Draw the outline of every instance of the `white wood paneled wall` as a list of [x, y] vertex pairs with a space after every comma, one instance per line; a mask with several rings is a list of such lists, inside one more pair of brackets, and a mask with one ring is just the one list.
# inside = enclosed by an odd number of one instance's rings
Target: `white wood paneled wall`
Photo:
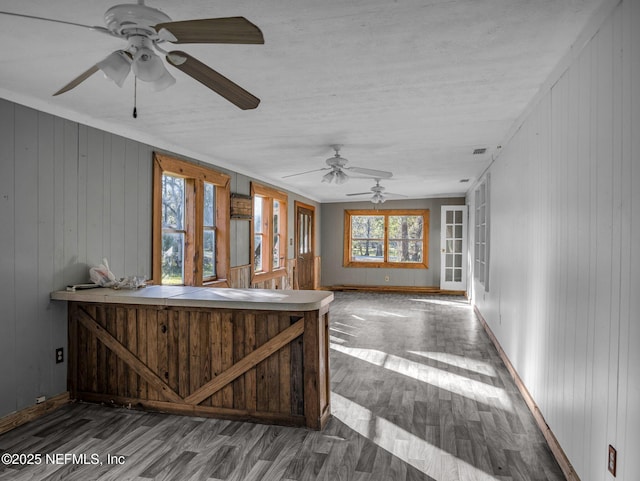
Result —
[[[610, 443], [618, 450], [618, 480], [640, 480], [640, 273], [640, 52], [640, 1], [624, 0], [618, 4], [586, 45], [543, 96], [491, 166], [491, 247], [490, 292], [474, 283], [474, 301], [526, 385], [582, 481], [597, 481], [614, 479], [607, 471], [607, 448]], [[467, 199], [473, 208], [472, 191]]]
[[0, 416], [34, 405], [36, 397], [56, 395], [66, 390], [66, 363], [54, 364], [55, 348], [67, 346], [66, 305], [49, 301], [50, 292], [70, 284], [88, 281], [88, 269], [106, 256], [115, 275], [150, 274], [151, 238], [151, 147], [5, 101], [0, 101], [0, 286]]

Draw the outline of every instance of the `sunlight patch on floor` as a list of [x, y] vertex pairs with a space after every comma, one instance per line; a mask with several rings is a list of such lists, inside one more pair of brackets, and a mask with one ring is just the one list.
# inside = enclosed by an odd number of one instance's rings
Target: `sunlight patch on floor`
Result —
[[336, 332], [342, 334], [349, 336], [356, 337], [354, 334], [332, 327], [330, 327], [330, 331]]
[[387, 315], [395, 317], [403, 318], [407, 318], [408, 316], [390, 312], [386, 311], [377, 311], [378, 313]]
[[458, 308], [471, 309], [470, 304], [466, 301], [452, 301], [437, 299], [423, 299], [415, 298], [410, 300], [412, 301], [426, 303]]
[[332, 409], [332, 415], [361, 435], [370, 440], [383, 449], [437, 481], [469, 480], [480, 481], [496, 481], [496, 478], [468, 463], [414, 435], [382, 417], [377, 416], [370, 410], [332, 391], [331, 395]]
[[332, 342], [336, 342], [341, 344], [347, 342], [346, 340], [333, 336], [329, 335], [331, 343]]
[[495, 377], [496, 373], [495, 369], [491, 364], [481, 361], [475, 359], [471, 359], [449, 353], [428, 351], [408, 351], [409, 353], [451, 365], [467, 370], [476, 372], [485, 375]]
[[513, 412], [513, 406], [508, 394], [505, 390], [470, 378], [387, 353], [375, 349], [357, 348], [330, 343], [330, 348], [334, 350], [408, 377], [421, 381], [480, 402], [488, 402], [490, 398], [498, 399], [503, 409]]

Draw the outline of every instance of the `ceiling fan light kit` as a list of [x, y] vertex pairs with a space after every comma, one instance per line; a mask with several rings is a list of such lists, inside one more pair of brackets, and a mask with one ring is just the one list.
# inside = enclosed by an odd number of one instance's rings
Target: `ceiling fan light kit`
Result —
[[258, 27], [243, 17], [216, 18], [174, 21], [162, 11], [145, 5], [143, 0], [138, 0], [138, 4], [126, 4], [116, 5], [108, 9], [104, 16], [105, 27], [85, 25], [67, 21], [0, 11], [1, 14], [71, 25], [86, 28], [126, 40], [128, 45], [125, 50], [117, 50], [84, 72], [52, 95], [57, 96], [74, 88], [99, 70], [120, 87], [124, 85], [125, 80], [132, 69], [136, 79], [151, 83], [155, 91], [162, 90], [174, 84], [176, 80], [168, 71], [162, 58], [154, 52], [159, 51], [166, 59], [169, 64], [190, 76], [243, 110], [257, 108], [260, 100], [211, 68], [183, 52], [168, 52], [158, 45], [167, 42], [175, 43], [228, 44], [264, 44], [263, 34]]
[[95, 65], [104, 73], [105, 77], [116, 83], [119, 87], [123, 86], [124, 82], [130, 71], [132, 61], [130, 56], [122, 50], [119, 50], [112, 53], [104, 59]]

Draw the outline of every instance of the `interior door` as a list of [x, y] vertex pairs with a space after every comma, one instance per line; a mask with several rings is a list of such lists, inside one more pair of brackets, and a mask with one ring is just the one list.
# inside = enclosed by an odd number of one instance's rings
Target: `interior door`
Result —
[[440, 288], [444, 290], [449, 290], [466, 291], [467, 269], [467, 206], [441, 206], [441, 275]]
[[295, 228], [296, 234], [295, 244], [296, 248], [296, 259], [297, 287], [300, 289], [314, 289], [314, 225], [315, 211], [314, 207], [300, 202], [295, 202], [296, 218], [296, 224]]

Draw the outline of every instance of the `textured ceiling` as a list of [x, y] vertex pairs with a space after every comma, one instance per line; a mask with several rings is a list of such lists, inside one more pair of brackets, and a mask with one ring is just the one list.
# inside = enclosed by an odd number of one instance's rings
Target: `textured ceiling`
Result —
[[[154, 92], [148, 84], [138, 83], [138, 119], [132, 118], [133, 82], [131, 75], [121, 89], [98, 73], [62, 96], [52, 97], [52, 93], [114, 50], [125, 47], [125, 42], [90, 30], [67, 25], [0, 15], [0, 97], [239, 172], [324, 202], [354, 200], [345, 194], [365, 191], [375, 183], [371, 179], [351, 179], [343, 185], [320, 183], [324, 171], [283, 179], [287, 175], [325, 167], [325, 159], [332, 156], [331, 144], [343, 144], [342, 155], [354, 166], [393, 171], [393, 179], [381, 182], [389, 190], [414, 198], [463, 194], [470, 184], [460, 183], [461, 179], [475, 180], [485, 169], [514, 124], [582, 30], [602, 0], [396, 0], [261, 1], [161, 0], [146, 2], [177, 20], [243, 15], [262, 29], [266, 45], [184, 45], [178, 46], [262, 99], [258, 109], [243, 111], [173, 68], [176, 84], [163, 92]], [[102, 26], [104, 12], [117, 2], [102, 0], [0, 0], [0, 10]], [[487, 153], [473, 156], [474, 148], [487, 147]]]

